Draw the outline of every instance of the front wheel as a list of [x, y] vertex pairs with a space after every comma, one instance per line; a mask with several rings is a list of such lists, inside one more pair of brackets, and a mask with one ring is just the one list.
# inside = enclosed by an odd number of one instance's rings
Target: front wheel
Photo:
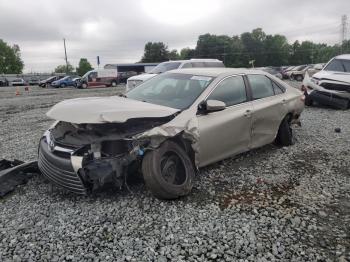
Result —
[[86, 89], [88, 87], [87, 83], [82, 83], [82, 85], [81, 85], [83, 89]]
[[67, 86], [63, 83], [59, 86], [62, 88], [63, 88]]
[[288, 116], [284, 118], [280, 124], [277, 135], [275, 141], [276, 144], [280, 146], [289, 146], [293, 144], [294, 142], [292, 129], [290, 125], [289, 117]]
[[117, 86], [117, 82], [116, 81], [112, 81], [111, 84], [111, 86], [116, 87]]
[[147, 187], [149, 188], [153, 195], [160, 199], [174, 199], [189, 194], [192, 188], [195, 171], [192, 162], [184, 149], [174, 142], [170, 141], [166, 141], [158, 148], [147, 153], [142, 162], [142, 172]]

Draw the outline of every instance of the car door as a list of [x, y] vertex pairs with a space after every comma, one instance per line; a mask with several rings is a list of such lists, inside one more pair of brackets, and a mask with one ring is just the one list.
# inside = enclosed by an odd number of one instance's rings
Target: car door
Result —
[[265, 75], [253, 74], [247, 76], [252, 98], [252, 134], [251, 147], [254, 148], [273, 142], [277, 133], [280, 124], [285, 115], [289, 112], [286, 107], [286, 101], [283, 93], [284, 89]]
[[98, 78], [97, 72], [91, 72], [88, 76], [88, 86], [91, 86], [92, 87], [100, 85], [100, 84], [97, 80], [97, 76]]
[[242, 152], [247, 151], [249, 147], [251, 135], [251, 103], [248, 98], [246, 86], [242, 76], [231, 76], [222, 80], [209, 95], [206, 100], [218, 100], [226, 103], [226, 108], [221, 111], [207, 113], [199, 111], [197, 115], [200, 139], [199, 144], [200, 151], [199, 156], [199, 165], [203, 166]]

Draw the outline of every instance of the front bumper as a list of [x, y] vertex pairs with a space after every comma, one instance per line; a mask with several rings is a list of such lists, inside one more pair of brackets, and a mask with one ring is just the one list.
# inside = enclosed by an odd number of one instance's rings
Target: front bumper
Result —
[[79, 194], [84, 195], [92, 191], [98, 190], [102, 188], [112, 186], [121, 188], [125, 181], [125, 176], [129, 165], [141, 155], [138, 148], [134, 148], [130, 151], [125, 152], [112, 157], [103, 157], [95, 158], [91, 152], [91, 146], [84, 146], [75, 149], [62, 147], [59, 145], [55, 145], [55, 141], [49, 137], [51, 132], [47, 131], [40, 141], [39, 147], [38, 166], [43, 175], [54, 184], [69, 191]]
[[75, 171], [72, 165], [71, 157], [69, 152], [56, 152], [49, 149], [49, 144], [50, 142], [45, 135], [40, 141], [38, 153], [38, 166], [43, 175], [49, 180], [58, 186], [64, 188], [69, 191], [79, 194], [87, 194], [87, 188], [84, 183], [78, 172]]

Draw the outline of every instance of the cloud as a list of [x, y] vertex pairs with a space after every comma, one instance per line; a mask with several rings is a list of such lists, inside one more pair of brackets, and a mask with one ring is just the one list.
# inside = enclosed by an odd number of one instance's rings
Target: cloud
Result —
[[96, 55], [101, 56], [101, 63], [134, 62], [138, 61], [142, 56], [144, 45], [147, 41], [161, 41], [167, 44], [170, 49], [195, 46], [198, 36], [205, 33], [235, 35], [260, 27], [270, 34], [285, 34], [290, 42], [297, 40], [309, 40], [333, 44], [340, 41], [340, 15], [350, 13], [350, 6], [347, 0], [322, 1], [318, 0], [303, 1], [299, 0], [292, 1], [228, 0], [99, 0], [92, 1], [78, 0], [73, 1], [63, 0], [58, 1], [48, 0], [27, 1], [23, 0], [0, 0], [0, 38], [11, 44], [19, 44], [21, 49], [26, 71], [51, 71], [58, 65], [64, 63], [63, 38], [66, 38], [67, 44], [68, 59], [75, 67], [81, 57], [85, 57], [96, 66]]

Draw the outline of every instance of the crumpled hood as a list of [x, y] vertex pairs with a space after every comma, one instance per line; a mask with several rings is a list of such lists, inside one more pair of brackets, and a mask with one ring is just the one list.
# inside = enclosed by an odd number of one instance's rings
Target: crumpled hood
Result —
[[116, 96], [110, 97], [96, 97], [72, 99], [63, 101], [55, 105], [47, 112], [47, 116], [56, 120], [79, 124], [109, 123], [110, 122], [121, 123], [125, 122], [129, 119], [138, 118], [153, 118], [169, 116], [179, 111], [178, 109], [162, 106], [125, 98]]
[[323, 79], [327, 79], [344, 82], [350, 83], [350, 74], [348, 73], [341, 72], [327, 71], [323, 70], [313, 75], [314, 78]]

